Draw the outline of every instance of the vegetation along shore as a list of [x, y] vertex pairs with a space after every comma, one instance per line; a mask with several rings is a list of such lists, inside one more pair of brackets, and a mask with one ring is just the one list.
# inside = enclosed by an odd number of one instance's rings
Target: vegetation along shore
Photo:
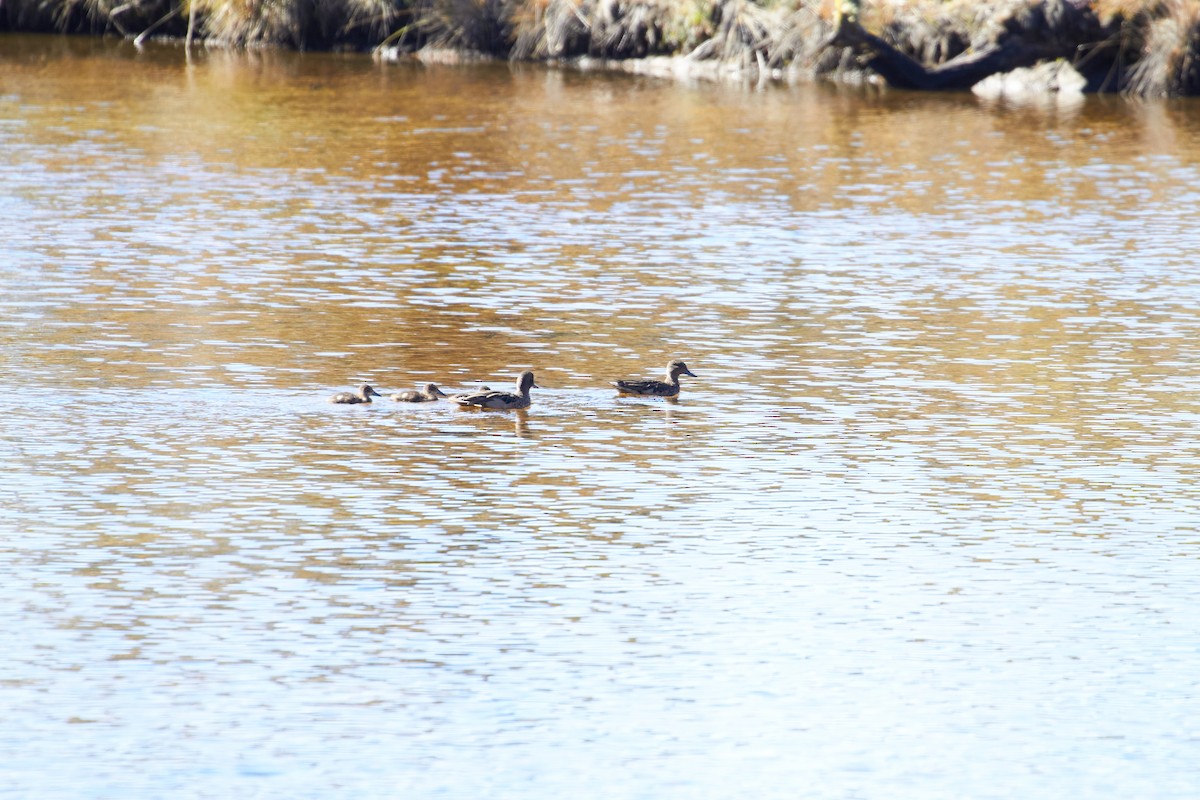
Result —
[[956, 0], [395, 0], [0, 0], [0, 31], [112, 35], [143, 41], [148, 37], [174, 37], [195, 44], [243, 47], [278, 46], [305, 49], [371, 50], [382, 57], [399, 58], [435, 52], [511, 59], [612, 65], [669, 64], [672, 71], [727, 73], [757, 80], [792, 80], [821, 77], [852, 81], [877, 80], [896, 86], [925, 90], [970, 88], [989, 76], [1028, 70], [1052, 90], [1106, 91], [1148, 96], [1200, 94], [1200, 0], [994, 0], [985, 3]]

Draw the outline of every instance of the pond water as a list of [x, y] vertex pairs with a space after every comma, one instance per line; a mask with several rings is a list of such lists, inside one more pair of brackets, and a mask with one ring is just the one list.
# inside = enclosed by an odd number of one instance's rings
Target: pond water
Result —
[[[28, 798], [1014, 798], [1190, 798], [1200, 792], [1200, 346], [1199, 106], [1090, 97], [1078, 106], [1006, 108], [971, 98], [812, 86], [760, 88], [495, 65], [376, 64], [364, 55], [240, 53], [0, 35], [0, 379], [7, 388], [0, 424], [0, 653], [0, 796]], [[333, 406], [325, 398], [366, 381], [387, 395], [433, 381], [449, 391], [509, 387], [523, 368], [538, 375], [529, 411], [469, 413], [445, 403]], [[691, 367], [678, 401], [616, 397], [608, 380], [657, 376], [674, 356]]]

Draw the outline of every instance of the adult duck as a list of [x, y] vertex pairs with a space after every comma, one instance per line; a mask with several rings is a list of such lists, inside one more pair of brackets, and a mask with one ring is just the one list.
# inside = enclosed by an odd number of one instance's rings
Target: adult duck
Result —
[[680, 391], [679, 375], [697, 376], [688, 369], [684, 361], [679, 359], [674, 359], [667, 365], [667, 381], [649, 380], [618, 380], [612, 384], [620, 393], [625, 394], [643, 396], [676, 397]]
[[490, 409], [524, 409], [531, 406], [530, 388], [539, 388], [535, 382], [534, 374], [530, 370], [520, 373], [517, 383], [517, 393], [492, 390], [479, 390], [466, 394], [453, 396], [449, 399], [460, 406]]

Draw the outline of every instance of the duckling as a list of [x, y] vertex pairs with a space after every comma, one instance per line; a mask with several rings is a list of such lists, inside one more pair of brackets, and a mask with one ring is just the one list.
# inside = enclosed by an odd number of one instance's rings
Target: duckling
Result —
[[450, 397], [451, 401], [463, 407], [474, 407], [492, 409], [524, 409], [531, 406], [530, 388], [541, 388], [535, 383], [534, 373], [526, 370], [519, 375], [517, 385], [518, 393], [514, 393], [484, 389], [461, 395]]
[[392, 395], [391, 400], [399, 402], [425, 402], [436, 401], [441, 397], [447, 397], [447, 395], [443, 392], [433, 383], [427, 383], [421, 391], [407, 391]]
[[697, 377], [681, 359], [674, 359], [667, 366], [667, 382], [652, 380], [620, 380], [612, 383], [620, 393], [627, 394], [645, 396], [676, 397], [680, 391], [679, 375], [685, 374], [693, 377]]
[[364, 384], [355, 392], [341, 392], [334, 395], [328, 400], [332, 403], [343, 404], [353, 404], [372, 403], [371, 397], [383, 397], [377, 392], [370, 385]]

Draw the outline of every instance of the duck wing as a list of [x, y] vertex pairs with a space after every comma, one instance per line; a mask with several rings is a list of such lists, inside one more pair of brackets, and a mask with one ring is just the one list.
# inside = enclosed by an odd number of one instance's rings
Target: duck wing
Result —
[[670, 396], [677, 391], [672, 384], [654, 380], [618, 380], [613, 385], [621, 392], [631, 394], [658, 396]]
[[502, 391], [490, 390], [492, 391], [479, 391], [451, 397], [451, 401], [463, 406], [475, 406], [489, 408], [507, 408], [521, 403], [523, 399], [520, 395]]

